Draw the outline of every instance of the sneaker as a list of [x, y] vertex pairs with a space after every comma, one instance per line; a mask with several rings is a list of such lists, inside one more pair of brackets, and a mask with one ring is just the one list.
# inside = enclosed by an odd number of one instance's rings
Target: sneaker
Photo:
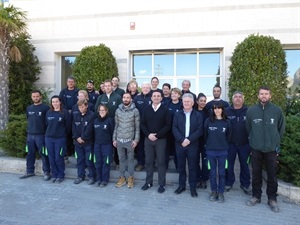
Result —
[[160, 185], [158, 189], [158, 193], [163, 193], [165, 191], [165, 187], [162, 185]]
[[254, 206], [258, 203], [261, 203], [261, 199], [254, 197], [253, 197], [245, 203], [247, 204], [245, 205], [250, 206]]
[[145, 167], [142, 165], [138, 165], [137, 167], [136, 165], [135, 171], [140, 171], [144, 170]]
[[209, 200], [212, 201], [217, 201], [218, 199], [218, 193], [214, 191], [212, 192], [211, 193], [209, 197]]
[[134, 186], [134, 180], [133, 176], [129, 176], [128, 178], [128, 182], [127, 187], [129, 188], [133, 188]]
[[119, 177], [119, 179], [115, 186], [119, 188], [126, 184], [126, 178], [124, 177]]
[[252, 195], [252, 191], [249, 187], [247, 188], [241, 185], [240, 187], [244, 192], [244, 193], [248, 195]]
[[18, 178], [23, 179], [25, 179], [36, 175], [33, 173], [26, 173], [20, 177]]
[[218, 198], [218, 202], [220, 203], [224, 203], [225, 200], [224, 195], [223, 193], [219, 193]]
[[57, 178], [55, 182], [55, 183], [59, 183], [58, 184], [64, 181], [64, 178]]
[[82, 182], [84, 180], [80, 177], [79, 177], [75, 179], [74, 184], [78, 184]]
[[109, 182], [104, 181], [100, 183], [102, 184], [98, 185], [101, 187], [106, 187], [108, 183]]
[[88, 184], [89, 185], [93, 185], [95, 183], [95, 179], [89, 179]]
[[277, 212], [275, 213], [279, 212], [279, 208], [276, 201], [274, 200], [268, 200], [268, 204], [273, 212]]
[[225, 192], [229, 192], [232, 187], [233, 186], [230, 186], [226, 185], [225, 188]]
[[51, 179], [51, 175], [48, 173], [44, 173], [43, 179], [46, 181], [49, 181]]
[[140, 189], [145, 190], [146, 190], [152, 187], [154, 185], [146, 183], [142, 186], [142, 188]]

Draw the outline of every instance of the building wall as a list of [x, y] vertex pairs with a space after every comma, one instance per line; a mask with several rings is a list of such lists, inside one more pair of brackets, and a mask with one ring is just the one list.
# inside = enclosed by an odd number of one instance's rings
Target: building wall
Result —
[[[54, 93], [58, 93], [63, 85], [60, 81], [60, 56], [77, 54], [83, 47], [102, 43], [111, 48], [117, 60], [122, 87], [130, 80], [130, 51], [136, 50], [195, 48], [222, 48], [222, 64], [223, 86], [227, 87], [227, 80], [230, 74], [228, 68], [231, 56], [237, 43], [242, 41], [249, 35], [255, 33], [272, 36], [281, 41], [284, 46], [291, 48], [300, 48], [300, 4], [298, 0], [255, 0], [247, 1], [229, 0], [225, 1], [219, 0], [204, 1], [200, 0], [191, 0], [187, 1], [177, 0], [154, 0], [148, 1], [130, 0], [126, 1], [118, 0], [103, 1], [99, 0], [50, 0], [10, 0], [9, 3], [27, 12], [29, 33], [32, 37], [32, 42], [36, 49], [36, 53], [42, 65], [42, 73], [40, 77], [39, 85], [54, 88]], [[130, 29], [130, 22], [135, 22], [135, 30]], [[223, 93], [224, 99], [227, 94]]]

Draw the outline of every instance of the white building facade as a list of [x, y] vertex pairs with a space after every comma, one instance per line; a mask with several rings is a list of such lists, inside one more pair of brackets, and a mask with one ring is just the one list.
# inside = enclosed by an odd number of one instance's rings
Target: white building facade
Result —
[[[32, 43], [36, 48], [36, 54], [39, 58], [42, 71], [38, 85], [42, 87], [49, 87], [53, 89], [53, 93], [58, 93], [65, 84], [66, 75], [63, 68], [64, 60], [73, 58], [80, 53], [81, 48], [102, 43], [111, 49], [117, 61], [122, 88], [134, 77], [140, 85], [144, 81], [150, 81], [151, 77], [156, 76], [160, 79], [160, 87], [165, 82], [170, 83], [172, 87], [181, 87], [182, 80], [187, 79], [191, 81], [191, 91], [197, 94], [202, 92], [211, 98], [213, 85], [218, 81], [223, 88], [223, 98], [227, 99], [227, 81], [230, 75], [229, 69], [230, 59], [237, 43], [241, 42], [250, 34], [270, 35], [280, 40], [286, 50], [292, 50], [291, 60], [296, 64], [296, 70], [299, 65], [300, 33], [300, 5], [299, 0], [253, 0], [249, 1], [233, 0], [224, 1], [220, 0], [203, 1], [199, 0], [158, 0], [146, 1], [130, 0], [126, 1], [118, 0], [103, 1], [99, 0], [87, 0], [83, 1], [73, 0], [9, 0], [9, 3], [27, 12], [28, 24], [28, 30], [32, 38]], [[295, 71], [290, 71], [292, 77]]]

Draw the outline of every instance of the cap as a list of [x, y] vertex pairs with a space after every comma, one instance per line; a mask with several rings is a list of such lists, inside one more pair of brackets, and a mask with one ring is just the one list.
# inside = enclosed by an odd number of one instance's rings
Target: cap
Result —
[[91, 83], [94, 84], [94, 81], [92, 80], [88, 80], [87, 83]]

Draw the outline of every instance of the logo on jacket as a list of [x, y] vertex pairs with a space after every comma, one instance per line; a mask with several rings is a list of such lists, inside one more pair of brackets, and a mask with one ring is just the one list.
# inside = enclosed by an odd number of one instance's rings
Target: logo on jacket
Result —
[[75, 122], [75, 125], [78, 126], [80, 125], [80, 122]]
[[111, 103], [114, 105], [116, 105], [116, 102], [114, 101]]
[[226, 128], [224, 126], [222, 132], [226, 132]]
[[88, 122], [86, 121], [85, 120], [84, 126], [87, 126]]
[[271, 118], [271, 120], [270, 124], [274, 124], [274, 118]]
[[151, 101], [149, 101], [149, 105], [151, 105]]
[[59, 117], [58, 120], [60, 123], [62, 121], [62, 117]]
[[42, 112], [39, 112], [38, 115], [41, 116], [42, 116]]
[[257, 124], [257, 123], [261, 123], [262, 121], [262, 119], [254, 119], [253, 122]]
[[104, 125], [103, 129], [107, 129], [107, 125]]

